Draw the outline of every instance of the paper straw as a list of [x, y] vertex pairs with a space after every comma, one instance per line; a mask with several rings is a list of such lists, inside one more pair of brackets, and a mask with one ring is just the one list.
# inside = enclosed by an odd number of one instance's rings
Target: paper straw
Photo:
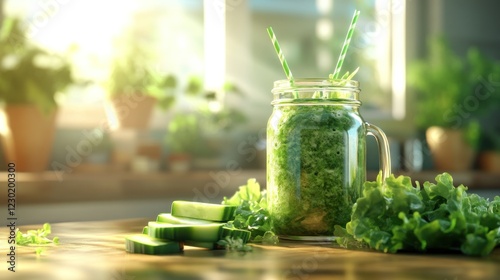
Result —
[[337, 63], [333, 76], [334, 79], [338, 79], [339, 74], [349, 46], [355, 27], [360, 11], [356, 10], [355, 10], [349, 29], [347, 34], [340, 54]]
[[289, 81], [293, 82], [293, 76], [291, 71], [286, 60], [278, 42], [278, 41], [272, 29], [272, 27], [268, 27], [267, 30], [279, 59], [286, 76]]

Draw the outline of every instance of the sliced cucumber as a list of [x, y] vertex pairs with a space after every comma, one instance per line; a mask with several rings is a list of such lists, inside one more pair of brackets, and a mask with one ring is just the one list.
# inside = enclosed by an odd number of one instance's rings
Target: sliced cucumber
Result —
[[125, 237], [125, 245], [126, 251], [132, 253], [136, 253], [156, 255], [169, 254], [178, 253], [183, 250], [183, 244], [177, 241], [163, 240], [156, 239], [144, 234], [137, 234]]
[[148, 226], [144, 226], [143, 230], [142, 231], [143, 234], [147, 235], [148, 233]]
[[148, 235], [155, 238], [172, 240], [177, 241], [182, 241], [189, 240], [203, 242], [216, 242], [219, 240], [221, 229], [223, 225], [222, 223], [215, 223], [195, 225], [175, 224], [171, 224], [155, 222], [148, 222]]
[[163, 223], [178, 224], [187, 224], [194, 225], [205, 224], [209, 224], [213, 223], [212, 221], [189, 218], [179, 217], [174, 216], [170, 213], [160, 213], [157, 217], [156, 221], [159, 222]]
[[225, 205], [219, 204], [214, 204], [197, 202], [183, 201], [174, 201], [172, 204], [171, 213], [173, 216], [189, 218], [206, 220], [220, 222], [225, 222], [231, 220], [233, 217], [236, 206]]
[[219, 239], [223, 239], [227, 237], [234, 238], [238, 238], [242, 239], [243, 243], [245, 243], [250, 239], [251, 233], [250, 231], [241, 229], [231, 228], [223, 226], [221, 230], [221, 238]]

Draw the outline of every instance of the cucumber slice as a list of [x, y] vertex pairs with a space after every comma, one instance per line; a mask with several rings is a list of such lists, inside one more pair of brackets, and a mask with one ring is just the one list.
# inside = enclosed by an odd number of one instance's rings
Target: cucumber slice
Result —
[[210, 224], [214, 222], [210, 221], [197, 219], [180, 217], [176, 217], [169, 213], [160, 213], [157, 217], [156, 221], [159, 222], [163, 223], [176, 224], [191, 224], [189, 225]]
[[156, 239], [144, 234], [137, 234], [125, 237], [125, 248], [127, 252], [134, 253], [146, 254], [155, 255], [160, 255], [178, 253], [183, 251], [183, 244], [179, 242], [167, 240], [162, 240]]
[[175, 224], [171, 224], [155, 222], [148, 222], [148, 235], [155, 238], [172, 240], [177, 241], [181, 241], [190, 240], [204, 242], [216, 242], [219, 240], [221, 229], [223, 225], [222, 223], [215, 223], [196, 225]]
[[142, 231], [143, 234], [147, 235], [148, 233], [148, 226], [144, 226], [143, 230]]
[[250, 231], [241, 229], [231, 228], [223, 226], [221, 230], [221, 238], [219, 239], [223, 239], [227, 237], [234, 238], [238, 238], [242, 239], [243, 243], [245, 243], [250, 239], [251, 233]]
[[173, 201], [171, 209], [171, 213], [173, 216], [206, 220], [220, 222], [227, 222], [233, 218], [236, 206], [217, 204], [203, 203], [199, 202], [181, 201]]

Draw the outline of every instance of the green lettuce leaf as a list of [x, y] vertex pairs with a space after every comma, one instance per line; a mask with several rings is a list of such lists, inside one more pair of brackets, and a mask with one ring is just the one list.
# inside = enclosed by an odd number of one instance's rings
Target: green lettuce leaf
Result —
[[230, 198], [224, 197], [221, 204], [230, 205], [238, 206], [236, 207], [234, 220], [228, 222], [225, 226], [241, 229], [249, 230], [251, 233], [250, 241], [255, 242], [259, 242], [271, 244], [275, 244], [278, 242], [278, 238], [272, 233], [272, 228], [270, 215], [267, 209], [266, 190], [261, 191], [259, 183], [254, 179], [249, 179], [246, 185], [240, 186], [238, 191]]
[[417, 181], [414, 186], [410, 177], [404, 176], [396, 177], [392, 175], [383, 182], [380, 173], [375, 182], [365, 182], [362, 195], [356, 202], [353, 207], [351, 219], [344, 228], [336, 225], [334, 234], [339, 245], [346, 248], [362, 248], [366, 246], [383, 252], [394, 253], [401, 250], [418, 251], [441, 250], [459, 250], [466, 255], [477, 256], [484, 256], [489, 254], [494, 248], [500, 244], [500, 196], [495, 197], [492, 202], [475, 194], [468, 194], [466, 186], [461, 185], [455, 188], [451, 175], [446, 172], [435, 177], [435, 183], [425, 182], [422, 188]]

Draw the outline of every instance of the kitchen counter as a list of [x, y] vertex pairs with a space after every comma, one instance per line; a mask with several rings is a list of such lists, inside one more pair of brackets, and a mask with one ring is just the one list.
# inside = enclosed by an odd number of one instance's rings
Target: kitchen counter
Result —
[[[9, 251], [7, 242], [2, 241], [1, 248], [3, 264], [0, 279], [52, 279], [132, 280], [153, 279], [283, 279], [423, 279], [429, 280], [497, 279], [500, 274], [500, 247], [490, 255], [483, 258], [475, 258], [451, 253], [429, 254], [404, 253], [390, 254], [368, 251], [345, 250], [333, 244], [311, 244], [282, 242], [277, 246], [252, 245], [254, 251], [244, 254], [219, 250], [206, 250], [187, 246], [182, 254], [156, 256], [126, 253], [124, 249], [124, 237], [129, 234], [139, 233], [149, 219], [130, 219], [107, 221], [60, 223], [52, 224], [52, 235], [60, 237], [60, 245], [47, 247], [38, 258], [33, 247], [16, 246], [16, 255], [15, 272], [8, 271], [9, 264], [4, 262]], [[9, 231], [4, 225], [0, 231], [3, 240], [7, 239]], [[21, 227], [22, 231], [39, 228], [39, 225]]]

